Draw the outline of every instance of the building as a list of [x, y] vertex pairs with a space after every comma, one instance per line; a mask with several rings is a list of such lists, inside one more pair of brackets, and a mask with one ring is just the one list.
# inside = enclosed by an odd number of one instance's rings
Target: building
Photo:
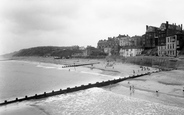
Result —
[[[177, 50], [176, 41], [181, 42], [182, 44], [182, 39], [181, 41], [183, 34], [182, 28], [182, 24], [180, 25], [176, 25], [176, 23], [170, 24], [169, 23], [167, 20], [166, 23], [163, 23], [159, 26], [161, 27], [147, 26], [146, 27], [146, 33], [143, 35], [144, 39], [143, 38], [142, 43], [146, 50], [147, 49], [157, 49], [157, 52], [159, 56], [177, 56], [178, 54]], [[171, 41], [174, 40], [175, 40], [175, 42]], [[179, 39], [180, 37], [180, 41]], [[181, 48], [181, 45], [180, 46]]]
[[97, 44], [97, 48], [103, 51], [105, 50], [103, 49], [108, 47], [108, 41], [106, 40], [99, 40]]
[[162, 23], [158, 32], [158, 55], [161, 56], [165, 56], [174, 57], [178, 56], [180, 48], [182, 47], [183, 41], [183, 37], [182, 24], [180, 25], [173, 24], [169, 24], [167, 20], [166, 23]]
[[129, 56], [135, 56], [140, 55], [143, 50], [142, 45], [142, 36], [135, 36], [131, 37], [127, 35], [128, 36], [124, 36], [119, 39], [120, 50], [119, 52], [120, 56], [128, 57]]
[[89, 56], [93, 57], [104, 56], [106, 56], [106, 54], [100, 50], [96, 48], [91, 46], [87, 46], [87, 47], [83, 52], [83, 56], [85, 57], [89, 57], [87, 56], [91, 57]]
[[83, 56], [90, 56], [93, 52], [94, 50], [95, 52], [96, 48], [91, 46], [87, 46], [87, 47], [83, 52]]
[[176, 57], [180, 54], [179, 53], [183, 47], [184, 45], [184, 35], [182, 34], [178, 34], [174, 35], [166, 37], [166, 45], [162, 46], [159, 46], [158, 49], [158, 55], [161, 56], [163, 56]]
[[143, 48], [133, 47], [132, 48], [128, 47], [126, 48], [121, 48], [119, 54], [120, 52], [120, 56], [126, 57], [135, 56], [141, 55], [141, 54], [144, 49]]
[[109, 54], [110, 55], [119, 55], [119, 38], [115, 37], [111, 38], [113, 37], [108, 37], [108, 39], [106, 40], [99, 40], [97, 46], [97, 48], [104, 52]]
[[144, 48], [146, 43], [145, 36], [147, 34], [144, 34], [140, 37], [142, 37], [141, 44], [142, 42], [142, 47]]
[[107, 42], [108, 46], [108, 48], [111, 48], [111, 54], [114, 55], [119, 55], [119, 38], [112, 37], [114, 38], [109, 37]]
[[130, 36], [126, 35], [128, 36], [125, 36], [119, 37], [119, 46], [121, 47], [125, 47], [130, 46], [131, 42], [129, 41], [131, 40]]
[[144, 42], [144, 47], [147, 49], [155, 48], [157, 46], [158, 36], [158, 30], [159, 28], [152, 26], [150, 26], [146, 25], [146, 32], [144, 36], [145, 41], [144, 39], [145, 44]]
[[169, 23], [167, 20], [166, 23], [162, 23], [160, 26], [158, 33], [158, 46], [165, 46], [166, 44], [166, 37], [170, 36], [174, 36], [174, 35], [182, 33], [182, 24], [180, 25], [176, 25], [176, 22], [175, 24], [173, 23], [174, 24], [169, 24]]
[[142, 36], [138, 36], [136, 35], [131, 37], [133, 47], [134, 46], [139, 47], [143, 47], [143, 42], [142, 44], [143, 40], [143, 37]]
[[131, 37], [127, 35], [120, 35], [117, 37], [119, 41], [119, 46], [127, 46], [129, 42], [128, 43], [128, 39]]

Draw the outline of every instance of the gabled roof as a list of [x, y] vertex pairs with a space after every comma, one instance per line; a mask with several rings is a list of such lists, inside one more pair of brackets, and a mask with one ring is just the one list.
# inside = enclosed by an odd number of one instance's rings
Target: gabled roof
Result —
[[158, 29], [160, 29], [158, 27], [150, 26], [148, 26], [146, 32], [154, 32]]

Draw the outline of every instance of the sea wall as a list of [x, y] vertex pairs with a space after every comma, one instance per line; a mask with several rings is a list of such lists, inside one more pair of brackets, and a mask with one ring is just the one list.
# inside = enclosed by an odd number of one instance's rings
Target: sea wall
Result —
[[145, 66], [147, 66], [159, 68], [164, 70], [165, 68], [165, 70], [172, 69], [178, 69], [183, 67], [184, 65], [184, 61], [179, 59], [177, 59], [170, 57], [160, 57], [156, 56], [158, 57], [154, 56], [142, 56], [128, 57], [124, 58], [126, 57], [116, 56], [118, 57], [108, 57], [107, 61], [108, 60], [112, 61], [116, 61], [124, 63], [128, 63], [140, 65]]

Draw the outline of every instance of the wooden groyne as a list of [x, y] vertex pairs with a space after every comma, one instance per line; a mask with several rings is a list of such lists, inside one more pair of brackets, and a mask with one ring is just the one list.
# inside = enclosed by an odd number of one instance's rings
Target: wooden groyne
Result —
[[27, 96], [27, 94], [25, 97], [21, 98], [16, 98], [13, 100], [5, 100], [4, 102], [0, 103], [0, 107], [1, 106], [13, 103], [29, 100], [35, 99], [39, 99], [48, 97], [62, 94], [65, 94], [77, 91], [84, 90], [90, 88], [97, 87], [101, 87], [113, 84], [129, 79], [140, 77], [146, 75], [150, 75], [152, 73], [156, 73], [160, 71], [159, 69], [158, 71], [150, 72], [134, 75], [129, 76], [122, 78], [121, 78], [110, 80], [99, 82], [94, 83], [90, 83], [86, 85], [84, 85], [72, 87], [71, 88], [69, 87], [65, 89], [61, 89], [54, 91], [54, 90], [50, 92], [45, 92], [41, 94], [36, 94], [31, 96]]
[[95, 62], [97, 63], [91, 63], [83, 64], [79, 64], [67, 65], [63, 66], [62, 68], [75, 67], [81, 66], [90, 65], [99, 64], [99, 62]]

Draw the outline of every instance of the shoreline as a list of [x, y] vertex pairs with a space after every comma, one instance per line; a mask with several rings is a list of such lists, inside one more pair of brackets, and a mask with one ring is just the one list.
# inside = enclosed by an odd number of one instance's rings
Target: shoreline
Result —
[[[182, 76], [184, 73], [184, 71], [178, 70], [174, 70], [170, 71], [164, 71], [157, 73], [155, 73], [137, 78], [127, 80], [111, 85], [105, 86], [98, 89], [104, 89], [108, 93], [112, 94], [116, 97], [115, 95], [119, 95], [126, 96], [131, 100], [138, 99], [144, 100], [150, 102], [161, 104], [172, 107], [178, 107], [179, 109], [183, 109], [184, 107], [184, 96], [183, 94], [183, 98], [181, 94], [182, 88], [180, 87], [184, 86], [184, 81]], [[119, 62], [112, 62], [114, 63], [113, 67], [105, 67], [107, 64], [106, 60], [86, 59], [67, 59], [54, 61], [56, 60], [49, 58], [32, 57], [28, 57], [30, 58], [19, 59], [18, 61], [23, 61], [32, 63], [48, 64], [52, 64], [56, 65], [61, 64], [70, 64], [77, 63], [75, 64], [85, 63], [96, 62], [100, 62], [100, 64], [95, 64], [92, 66], [89, 65], [80, 67], [79, 71], [86, 68], [93, 68], [89, 70], [92, 72], [98, 70], [102, 71], [100, 74], [112, 76], [118, 78], [129, 75], [133, 75], [133, 71], [134, 69], [136, 75], [138, 73], [145, 72], [140, 70], [140, 66], [138, 65], [130, 64], [126, 64]], [[26, 113], [31, 114], [37, 114], [35, 115], [41, 114], [46, 115], [45, 111], [49, 111], [55, 108], [49, 109], [48, 109], [47, 105], [44, 105], [43, 100], [51, 99], [49, 98], [45, 98], [47, 99], [31, 100], [33, 101], [22, 102], [6, 106], [6, 107], [2, 107], [2, 109], [4, 108], [4, 112], [10, 115], [10, 114], [14, 113], [18, 115]], [[58, 95], [61, 96], [68, 97], [67, 95], [75, 95], [82, 92], [86, 92], [90, 91], [85, 89], [85, 90], [72, 93], [69, 93], [66, 95]], [[134, 89], [130, 91], [130, 86], [134, 86]], [[54, 96], [55, 101], [57, 100], [58, 96]], [[155, 68], [150, 68], [151, 70], [149, 71], [155, 70]], [[159, 93], [154, 92], [159, 89]], [[176, 94], [180, 96], [175, 96], [171, 94]], [[44, 107], [40, 106], [40, 104], [46, 106]], [[51, 102], [55, 105], [55, 102]], [[21, 107], [22, 103], [24, 105]], [[58, 105], [58, 109], [59, 107], [61, 105]], [[12, 109], [11, 107], [13, 107], [13, 111]], [[113, 97], [108, 97], [111, 98]], [[112, 106], [114, 105], [109, 105]], [[49, 112], [47, 113], [50, 114]]]
[[[184, 94], [182, 91], [182, 87], [184, 87], [184, 78], [180, 75], [184, 75], [184, 71], [180, 70], [172, 70], [172, 71], [163, 72], [159, 73], [155, 73], [151, 75], [144, 76], [139, 78], [136, 78], [131, 80], [123, 81], [114, 85], [114, 87], [110, 86], [105, 86], [104, 88], [105, 90], [109, 90], [114, 93], [130, 96], [130, 92], [128, 89], [129, 89], [130, 84], [127, 84], [127, 82], [131, 82], [132, 86], [133, 84], [137, 93], [135, 97], [136, 98], [140, 98], [144, 99], [143, 97], [146, 97], [146, 100], [150, 101], [159, 102], [164, 100], [166, 104], [171, 104], [177, 105], [180, 107], [184, 108], [184, 98]], [[100, 62], [100, 64], [94, 65], [93, 64], [93, 69], [97, 69], [103, 71], [101, 74], [122, 77], [120, 76], [132, 75], [132, 71], [135, 70], [137, 74], [139, 70], [140, 73], [139, 65], [130, 64], [126, 64], [119, 62], [114, 62], [113, 68], [111, 67], [104, 67], [107, 63], [105, 59], [99, 59], [101, 60], [93, 59], [63, 59], [59, 60], [59, 59], [56, 60], [51, 58], [31, 57], [23, 57], [25, 58], [13, 59], [15, 60], [28, 61], [48, 63], [55, 64], [60, 64], [67, 65], [75, 63], [76, 64], [87, 63], [96, 62]], [[179, 72], [176, 71], [179, 71], [180, 74], [177, 76], [172, 76], [174, 75]], [[125, 91], [125, 93], [122, 93], [121, 89], [125, 90], [129, 91]], [[182, 104], [179, 103], [178, 100], [183, 100]], [[91, 68], [91, 66], [82, 66], [87, 68]], [[155, 91], [159, 90], [158, 94]], [[142, 93], [139, 92], [144, 92], [144, 96]], [[181, 78], [178, 81], [177, 78]], [[169, 73], [171, 76], [168, 77]], [[175, 77], [174, 79], [171, 77]], [[154, 100], [152, 99], [150, 98], [154, 98]], [[172, 100], [167, 100], [170, 99]]]

